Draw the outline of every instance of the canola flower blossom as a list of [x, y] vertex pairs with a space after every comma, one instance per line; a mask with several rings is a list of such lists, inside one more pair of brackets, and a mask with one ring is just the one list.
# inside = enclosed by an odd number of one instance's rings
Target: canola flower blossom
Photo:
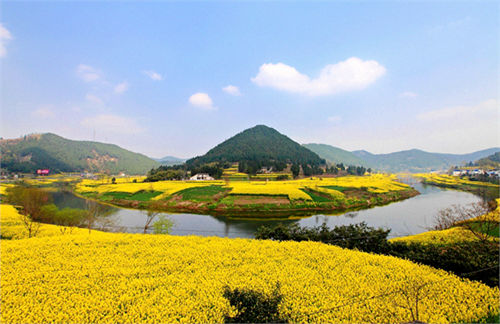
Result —
[[185, 189], [215, 185], [221, 186], [230, 189], [229, 194], [238, 195], [258, 195], [285, 196], [291, 200], [295, 200], [312, 201], [312, 198], [303, 190], [309, 188], [330, 195], [335, 198], [342, 199], [345, 195], [333, 187], [352, 189], [365, 189], [369, 192], [374, 193], [385, 193], [411, 189], [408, 185], [396, 181], [396, 176], [392, 175], [374, 174], [367, 176], [350, 176], [331, 178], [309, 178], [297, 180], [279, 181], [225, 181], [221, 180], [209, 181], [162, 181], [147, 183], [143, 182], [131, 183], [133, 182], [110, 184], [108, 183], [104, 184], [98, 180], [84, 180], [76, 186], [76, 193], [94, 193], [101, 194], [111, 192], [121, 192], [133, 194], [142, 191], [158, 191], [162, 193], [151, 200], [160, 200], [165, 199], [176, 193]]
[[0, 195], [4, 195], [7, 194], [7, 188], [14, 186], [13, 184], [5, 183], [0, 183]]
[[479, 239], [472, 232], [462, 227], [453, 227], [448, 229], [442, 230], [438, 230], [428, 231], [418, 234], [409, 236], [393, 238], [389, 241], [398, 242], [411, 242], [429, 244], [450, 244], [462, 242], [467, 241], [476, 241]]
[[[436, 230], [424, 232], [419, 234], [410, 236], [394, 238], [390, 240], [396, 242], [415, 242], [427, 244], [450, 244], [467, 241], [476, 241], [480, 239], [469, 230], [463, 227], [463, 223], [481, 221], [496, 222], [500, 222], [500, 199], [496, 199], [497, 208], [496, 209], [484, 215], [482, 215], [457, 223], [455, 227], [443, 230]], [[498, 237], [489, 237], [495, 241], [499, 241]]]
[[[492, 313], [498, 313], [499, 290], [480, 283], [462, 279], [446, 272], [393, 257], [358, 252], [316, 242], [280, 242], [260, 240], [207, 237], [107, 233], [94, 231], [90, 234], [86, 232], [15, 240], [2, 240], [1, 245], [1, 309], [0, 322], [5, 323], [34, 323], [47, 322], [70, 323], [156, 323], [160, 322], [221, 323], [228, 314], [234, 315], [236, 311], [223, 296], [224, 287], [252, 289], [270, 295], [278, 282], [284, 298], [279, 307], [280, 313], [291, 322], [340, 323], [365, 322], [408, 322], [412, 320], [411, 313], [418, 297], [419, 316], [418, 320], [431, 323], [476, 322]], [[2, 223], [2, 230], [10, 225]]]
[[[2, 204], [0, 206], [0, 234], [2, 239], [21, 239], [28, 238], [28, 233], [21, 220], [21, 217], [16, 209], [12, 205]], [[56, 236], [62, 234], [61, 226], [49, 224], [40, 224], [36, 237]], [[70, 227], [72, 228], [67, 227], [67, 233], [88, 233], [87, 229], [78, 228]]]
[[477, 186], [498, 188], [500, 186], [493, 183], [477, 181], [472, 181], [465, 179], [463, 179], [457, 176], [452, 176], [444, 174], [434, 174], [422, 173], [420, 174], [414, 174], [413, 176], [420, 178], [427, 182], [434, 183], [447, 186], [458, 186], [462, 185]]

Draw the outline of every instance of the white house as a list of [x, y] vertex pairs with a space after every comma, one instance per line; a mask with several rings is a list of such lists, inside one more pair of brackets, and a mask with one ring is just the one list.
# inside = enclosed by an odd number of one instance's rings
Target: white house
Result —
[[198, 181], [205, 180], [215, 180], [214, 178], [205, 173], [201, 173], [197, 174], [193, 175], [195, 176], [190, 177], [190, 180]]

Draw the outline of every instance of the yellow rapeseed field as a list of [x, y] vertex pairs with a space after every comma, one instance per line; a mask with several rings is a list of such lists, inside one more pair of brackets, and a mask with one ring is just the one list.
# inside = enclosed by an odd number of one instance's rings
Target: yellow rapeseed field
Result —
[[76, 186], [76, 191], [80, 193], [96, 192], [100, 194], [108, 192], [120, 192], [133, 193], [144, 190], [158, 191], [163, 193], [153, 198], [153, 200], [160, 200], [166, 198], [175, 193], [185, 189], [213, 185], [217, 185], [226, 187], [230, 189], [230, 194], [256, 195], [271, 195], [286, 196], [291, 200], [297, 200], [312, 201], [311, 197], [302, 190], [308, 188], [325, 193], [329, 194], [337, 198], [342, 198], [343, 194], [339, 191], [328, 187], [339, 187], [359, 189], [365, 188], [368, 191], [374, 193], [383, 193], [411, 189], [408, 185], [396, 181], [396, 177], [392, 175], [375, 174], [367, 176], [351, 176], [332, 178], [308, 178], [299, 180], [279, 181], [196, 181], [163, 181], [147, 183], [142, 182], [132, 183], [133, 182], [112, 184], [107, 183], [103, 184], [100, 180], [84, 180]]
[[[180, 322], [189, 323], [221, 323], [226, 315], [235, 313], [223, 295], [224, 285], [233, 288], [249, 288], [269, 295], [278, 282], [284, 298], [279, 307], [283, 316], [292, 322], [336, 323], [345, 322], [410, 322], [418, 297], [419, 320], [433, 323], [474, 322], [492, 313], [498, 312], [499, 290], [479, 283], [461, 279], [444, 271], [392, 257], [369, 254], [314, 242], [281, 242], [208, 237], [105, 233], [94, 231], [90, 234], [84, 231], [75, 234], [15, 240], [2, 240], [1, 245], [1, 309], [0, 322], [5, 323], [160, 323]], [[10, 225], [2, 223], [2, 230]]]
[[269, 182], [257, 181], [251, 181], [249, 182], [232, 182], [227, 186], [231, 188], [231, 194], [258, 195], [281, 195], [286, 196], [290, 199], [295, 200], [299, 199], [306, 200], [312, 200], [311, 197], [301, 190], [300, 189], [304, 186], [297, 181], [273, 181]]
[[472, 232], [462, 227], [454, 227], [444, 230], [439, 230], [429, 231], [414, 235], [403, 237], [399, 237], [391, 239], [391, 241], [410, 242], [422, 243], [431, 244], [449, 244], [466, 241], [474, 241], [478, 239]]
[[[2, 238], [13, 239], [19, 239], [28, 238], [28, 233], [21, 220], [21, 217], [16, 209], [12, 205], [0, 204], [0, 234]], [[61, 230], [65, 227], [49, 224], [40, 224], [37, 237], [55, 236], [63, 234]], [[65, 233], [88, 233], [87, 229], [73, 228], [66, 228]]]
[[5, 183], [0, 183], [0, 195], [5, 195], [6, 193], [7, 188], [14, 186], [13, 184]]
[[[471, 241], [478, 240], [478, 237], [474, 235], [471, 231], [461, 226], [462, 222], [459, 222], [456, 227], [448, 228], [450, 229], [429, 231], [414, 235], [403, 237], [394, 238], [390, 241], [413, 242], [435, 244], [448, 244], [466, 241]], [[496, 199], [497, 206], [496, 209], [484, 215], [464, 221], [465, 222], [475, 222], [479, 221], [498, 222], [500, 221], [500, 199]], [[497, 240], [499, 238], [491, 237], [492, 240]]]
[[457, 176], [452, 176], [444, 174], [432, 174], [425, 173], [421, 174], [414, 174], [413, 176], [420, 178], [427, 181], [432, 182], [439, 184], [455, 186], [453, 185], [468, 185], [475, 186], [496, 187], [498, 188], [499, 186], [495, 184], [487, 182], [474, 181], [466, 180], [468, 179], [463, 179]]

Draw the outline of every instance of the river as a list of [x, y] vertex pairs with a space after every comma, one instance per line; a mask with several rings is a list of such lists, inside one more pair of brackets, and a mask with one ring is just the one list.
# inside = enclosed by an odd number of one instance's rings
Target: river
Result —
[[[325, 223], [330, 227], [366, 222], [370, 226], [391, 229], [390, 237], [418, 234], [428, 230], [433, 224], [433, 219], [439, 210], [457, 204], [467, 204], [480, 201], [479, 197], [467, 192], [444, 189], [415, 182], [411, 182], [412, 186], [422, 194], [406, 200], [379, 207], [335, 215], [327, 215], [321, 214], [303, 217], [271, 219], [267, 218], [236, 218], [232, 217], [190, 214], [177, 214], [163, 213], [174, 223], [170, 234], [177, 235], [190, 235], [253, 238], [256, 230], [263, 224], [291, 223], [295, 222], [303, 226], [318, 226]], [[102, 221], [96, 224], [95, 228], [118, 232], [142, 233], [147, 220], [147, 211], [114, 207], [110, 207], [111, 213]], [[85, 200], [67, 192], [54, 192], [53, 197], [54, 203], [60, 208], [68, 207], [75, 208], [85, 208]]]

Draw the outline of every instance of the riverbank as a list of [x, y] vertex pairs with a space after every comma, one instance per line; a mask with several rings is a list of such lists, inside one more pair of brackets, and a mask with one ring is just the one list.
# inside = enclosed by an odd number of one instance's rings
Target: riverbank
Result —
[[500, 217], [500, 199], [496, 199], [495, 203], [496, 205], [495, 209], [486, 214], [482, 215], [453, 224], [450, 228], [439, 230], [428, 231], [415, 235], [394, 238], [390, 241], [397, 242], [412, 242], [428, 244], [448, 244], [484, 240], [488, 240], [498, 242], [500, 235], [499, 229]]
[[425, 184], [446, 188], [460, 190], [470, 192], [477, 195], [485, 198], [489, 200], [500, 198], [500, 186], [497, 184], [486, 182], [477, 181], [473, 181], [455, 176], [452, 176], [440, 174], [416, 174], [413, 176], [418, 178]]
[[272, 214], [272, 216], [309, 215], [320, 213], [337, 214], [345, 211], [369, 208], [407, 199], [419, 195], [418, 191], [403, 183], [396, 181], [395, 176], [383, 175], [372, 175], [368, 176], [355, 176], [332, 178], [315, 178], [287, 181], [205, 181], [201, 182], [173, 181], [165, 181], [150, 183], [128, 183], [106, 184], [84, 181], [75, 187], [75, 193], [84, 198], [91, 199], [121, 207], [171, 212], [219, 215], [257, 216], [262, 217]]

